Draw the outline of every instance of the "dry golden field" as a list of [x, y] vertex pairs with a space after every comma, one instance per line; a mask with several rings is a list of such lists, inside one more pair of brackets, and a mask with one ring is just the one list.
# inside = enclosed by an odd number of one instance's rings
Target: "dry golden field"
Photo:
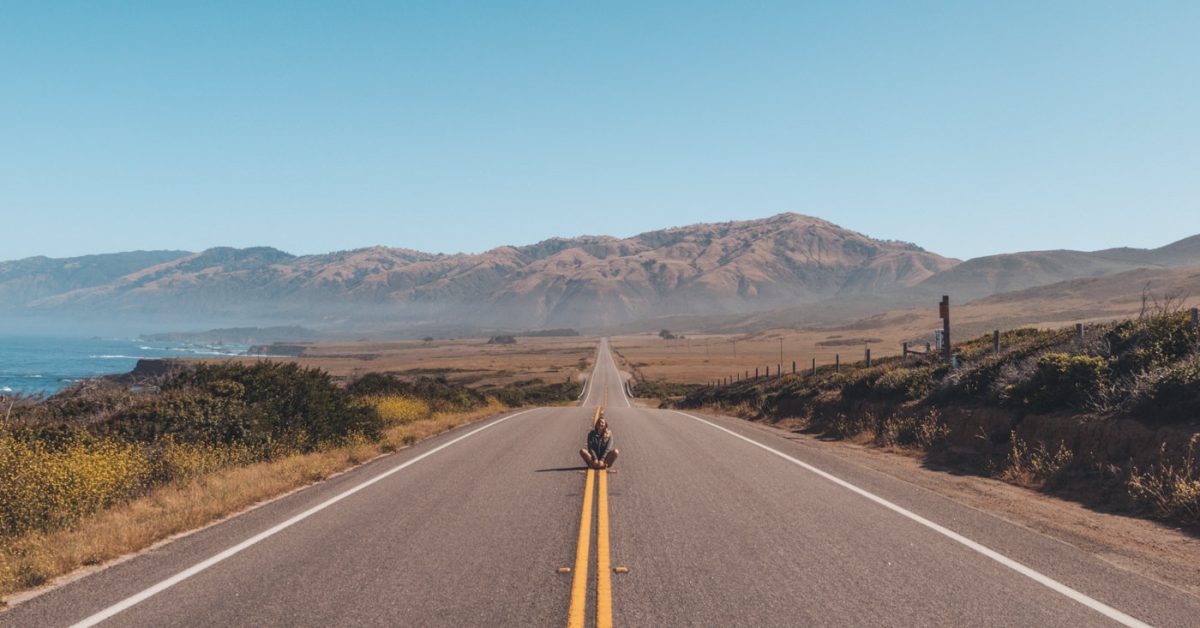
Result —
[[[550, 382], [581, 378], [587, 372], [594, 357], [598, 341], [595, 337], [556, 337], [536, 338], [518, 337], [515, 345], [487, 344], [487, 339], [475, 338], [469, 339], [422, 341], [418, 340], [327, 342], [305, 345], [304, 356], [271, 358], [276, 360], [296, 362], [304, 366], [322, 368], [335, 377], [351, 379], [370, 372], [392, 373], [402, 377], [431, 376], [445, 376], [448, 380], [484, 388], [537, 378]], [[247, 363], [262, 358], [236, 358]]]
[[[787, 373], [795, 360], [797, 369], [811, 368], [813, 358], [819, 366], [833, 363], [838, 356], [843, 363], [863, 360], [867, 346], [875, 358], [901, 354], [903, 342], [908, 342], [911, 349], [923, 351], [941, 325], [935, 301], [924, 309], [900, 309], [832, 326], [806, 326], [799, 320], [796, 328], [780, 328], [744, 334], [684, 334], [684, 338], [665, 340], [655, 333], [613, 337], [610, 344], [625, 364], [644, 379], [686, 383], [705, 383], [723, 377], [781, 367]], [[1006, 295], [999, 295], [960, 305], [952, 304], [952, 340], [956, 343], [985, 334], [1025, 327], [1049, 329], [1069, 327], [1075, 323], [1105, 322], [1137, 316], [1145, 308], [1194, 306], [1198, 300], [1186, 298], [1179, 286], [1196, 285], [1195, 269], [1182, 269], [1178, 282], [1163, 285], [1149, 282], [1139, 273], [1126, 273], [1119, 279], [1083, 280]], [[1143, 304], [1143, 292], [1149, 288], [1160, 295]]]

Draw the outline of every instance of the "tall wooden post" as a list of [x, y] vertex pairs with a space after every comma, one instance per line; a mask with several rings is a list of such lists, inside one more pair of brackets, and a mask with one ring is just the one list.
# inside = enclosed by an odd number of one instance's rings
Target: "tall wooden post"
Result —
[[997, 328], [993, 333], [993, 349], [994, 353], [999, 353], [1000, 349], [1000, 332]]
[[756, 380], [759, 378], [759, 369], [760, 368], [756, 367], [755, 372], [755, 376], [754, 376]]
[[792, 362], [792, 373], [793, 375], [796, 374], [796, 362], [794, 359]]
[[840, 354], [835, 354], [835, 372], [840, 372]]
[[815, 357], [813, 357], [811, 363], [811, 371], [814, 376], [816, 373], [816, 362]]
[[1083, 341], [1083, 323], [1076, 323], [1075, 328], [1075, 336], [1077, 341]]
[[907, 362], [909, 353], [908, 346], [908, 342], [902, 342], [902, 358], [904, 362]]
[[871, 367], [871, 351], [869, 347], [865, 349], [865, 357], [866, 367]]
[[952, 353], [951, 344], [950, 309], [949, 295], [943, 295], [939, 310], [939, 314], [943, 321], [943, 344], [944, 356], [947, 361], [950, 361]]

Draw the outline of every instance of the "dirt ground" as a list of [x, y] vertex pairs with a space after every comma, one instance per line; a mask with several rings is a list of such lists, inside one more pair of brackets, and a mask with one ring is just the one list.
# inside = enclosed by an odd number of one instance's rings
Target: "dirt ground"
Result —
[[[392, 373], [403, 377], [444, 376], [449, 380], [479, 387], [488, 387], [537, 378], [550, 382], [581, 378], [589, 370], [599, 339], [590, 337], [518, 338], [516, 344], [488, 344], [486, 339], [470, 339], [422, 341], [356, 341], [305, 345], [304, 355], [300, 357], [279, 357], [270, 359], [300, 363], [305, 366], [322, 368], [336, 377], [351, 379], [370, 372]], [[262, 358], [235, 358], [240, 361], [251, 362]]]

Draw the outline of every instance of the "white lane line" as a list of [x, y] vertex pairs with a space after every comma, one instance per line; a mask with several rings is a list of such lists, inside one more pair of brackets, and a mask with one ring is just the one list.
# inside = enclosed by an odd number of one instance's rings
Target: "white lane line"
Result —
[[631, 408], [632, 405], [625, 391], [625, 381], [623, 380], [612, 356], [611, 350], [609, 349], [607, 339], [605, 339], [604, 346], [607, 359], [611, 367], [611, 370], [617, 381], [620, 389], [622, 397], [627, 407]]
[[704, 419], [683, 412], [671, 411], [677, 414], [693, 419], [756, 446], [790, 462], [901, 515], [973, 550], [1121, 624], [1131, 627], [1148, 628], [1147, 624], [1053, 579], [1027, 566], [891, 502], [811, 465], [738, 433]]
[[368, 487], [445, 448], [510, 419], [535, 410], [535, 408], [518, 412], [494, 421], [436, 447], [377, 476], [361, 483], [333, 497], [193, 566], [144, 590], [74, 624], [71, 628], [82, 628], [96, 625], [246, 549]]
[[600, 345], [597, 350], [596, 357], [592, 372], [586, 383], [586, 395], [582, 404], [583, 407], [588, 407], [591, 401], [591, 397], [595, 387], [594, 383], [603, 357], [604, 343], [602, 338]]

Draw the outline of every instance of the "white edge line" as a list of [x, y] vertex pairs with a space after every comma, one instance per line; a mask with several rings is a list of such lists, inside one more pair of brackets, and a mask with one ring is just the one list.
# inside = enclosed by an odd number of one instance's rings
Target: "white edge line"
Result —
[[72, 625], [72, 628], [84, 628], [96, 625], [171, 587], [256, 544], [364, 489], [449, 446], [510, 419], [535, 410], [536, 408], [514, 413], [494, 421], [438, 446], [370, 479], [365, 481], [262, 532], [142, 591], [102, 610]]
[[616, 366], [615, 361], [612, 357], [612, 352], [606, 337], [604, 345], [606, 352], [607, 361], [611, 364], [613, 373], [615, 374], [620, 386], [623, 399], [627, 406], [625, 407], [632, 408], [632, 404], [625, 390], [626, 382], [621, 376], [619, 370]]
[[695, 420], [747, 442], [801, 467], [823, 478], [874, 502], [973, 550], [1117, 622], [1129, 627], [1148, 628], [1149, 625], [1051, 578], [1021, 563], [904, 508], [809, 464], [738, 433], [704, 419], [686, 413], [672, 410], [672, 412]]

